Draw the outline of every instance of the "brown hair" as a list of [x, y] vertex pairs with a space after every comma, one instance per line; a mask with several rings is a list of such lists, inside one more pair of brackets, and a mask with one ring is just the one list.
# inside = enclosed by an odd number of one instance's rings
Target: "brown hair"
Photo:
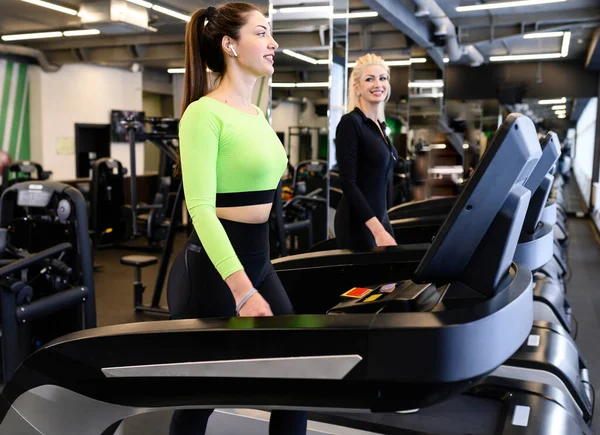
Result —
[[[238, 40], [240, 30], [246, 23], [250, 12], [257, 11], [264, 14], [258, 7], [250, 3], [238, 2], [230, 2], [216, 7], [210, 6], [195, 12], [186, 26], [185, 45], [185, 62], [184, 91], [181, 112], [181, 117], [189, 105], [207, 94], [211, 88], [207, 68], [211, 70], [218, 80], [225, 72], [226, 65], [221, 43], [224, 36], [228, 36], [234, 40]], [[175, 169], [175, 175], [179, 176], [181, 172], [179, 157]]]

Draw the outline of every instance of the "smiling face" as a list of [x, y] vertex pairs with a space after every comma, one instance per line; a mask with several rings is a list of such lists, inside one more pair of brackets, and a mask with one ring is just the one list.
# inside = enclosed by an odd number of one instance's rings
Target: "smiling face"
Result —
[[368, 65], [362, 70], [362, 74], [354, 84], [355, 93], [360, 94], [360, 99], [369, 104], [376, 104], [384, 102], [387, 98], [389, 93], [389, 75], [385, 67], [381, 65]]
[[273, 38], [267, 18], [257, 11], [253, 11], [248, 14], [248, 18], [246, 24], [240, 28], [239, 37], [238, 41], [232, 40], [224, 41], [224, 49], [227, 55], [234, 52], [237, 53], [236, 62], [240, 67], [257, 77], [268, 76], [273, 74], [274, 70], [274, 63], [275, 51], [278, 47], [277, 43]]

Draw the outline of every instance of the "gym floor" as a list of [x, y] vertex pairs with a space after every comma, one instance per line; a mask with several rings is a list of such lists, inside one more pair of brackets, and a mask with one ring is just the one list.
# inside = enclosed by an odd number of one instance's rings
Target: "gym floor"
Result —
[[[600, 392], [600, 347], [598, 343], [600, 335], [600, 265], [600, 238], [589, 219], [573, 217], [569, 219], [569, 263], [571, 275], [567, 285], [568, 296], [578, 323], [577, 344], [587, 360], [591, 382]], [[120, 264], [120, 258], [125, 255], [142, 253], [118, 249], [96, 250], [94, 262], [103, 267], [95, 274], [98, 326], [102, 326], [142, 321], [157, 321], [166, 320], [168, 316], [143, 313], [135, 313], [133, 309], [133, 268]], [[242, 410], [218, 410], [210, 419], [208, 435], [243, 433], [250, 435], [267, 433], [268, 414], [262, 411]], [[171, 412], [157, 412], [131, 418], [124, 422], [116, 433], [119, 435], [166, 435]], [[311, 421], [309, 434], [367, 435], [371, 432], [351, 430]], [[565, 195], [569, 212], [574, 214], [583, 211], [579, 194], [573, 178], [565, 187]], [[147, 287], [144, 297], [146, 303], [150, 302], [158, 269], [158, 265], [148, 267], [143, 270], [142, 278]], [[179, 233], [176, 237], [172, 260], [185, 243], [185, 234]], [[592, 425], [594, 435], [600, 435], [600, 420], [596, 419]], [[161, 304], [166, 307], [166, 285], [161, 298]], [[143, 253], [159, 257], [160, 253]]]

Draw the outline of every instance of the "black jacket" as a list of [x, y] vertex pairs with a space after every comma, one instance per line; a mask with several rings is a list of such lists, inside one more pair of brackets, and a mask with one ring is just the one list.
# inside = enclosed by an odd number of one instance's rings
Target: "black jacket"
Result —
[[336, 155], [339, 168], [341, 184], [345, 200], [349, 203], [355, 219], [363, 223], [375, 216], [381, 221], [387, 213], [387, 186], [398, 158], [397, 153], [387, 136], [383, 137], [381, 131], [385, 134], [386, 128], [385, 122], [380, 123], [381, 132], [374, 121], [367, 117], [358, 107], [343, 116], [336, 129]]

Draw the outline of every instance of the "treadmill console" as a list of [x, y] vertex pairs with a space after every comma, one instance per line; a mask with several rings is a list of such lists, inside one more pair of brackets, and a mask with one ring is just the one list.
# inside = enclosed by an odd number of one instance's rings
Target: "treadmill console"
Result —
[[385, 312], [389, 313], [396, 312], [416, 312], [431, 311], [438, 303], [443, 295], [442, 289], [438, 289], [434, 284], [417, 284], [409, 280], [393, 282], [364, 287], [355, 287], [341, 294], [341, 302], [329, 310], [327, 314], [351, 314]]

